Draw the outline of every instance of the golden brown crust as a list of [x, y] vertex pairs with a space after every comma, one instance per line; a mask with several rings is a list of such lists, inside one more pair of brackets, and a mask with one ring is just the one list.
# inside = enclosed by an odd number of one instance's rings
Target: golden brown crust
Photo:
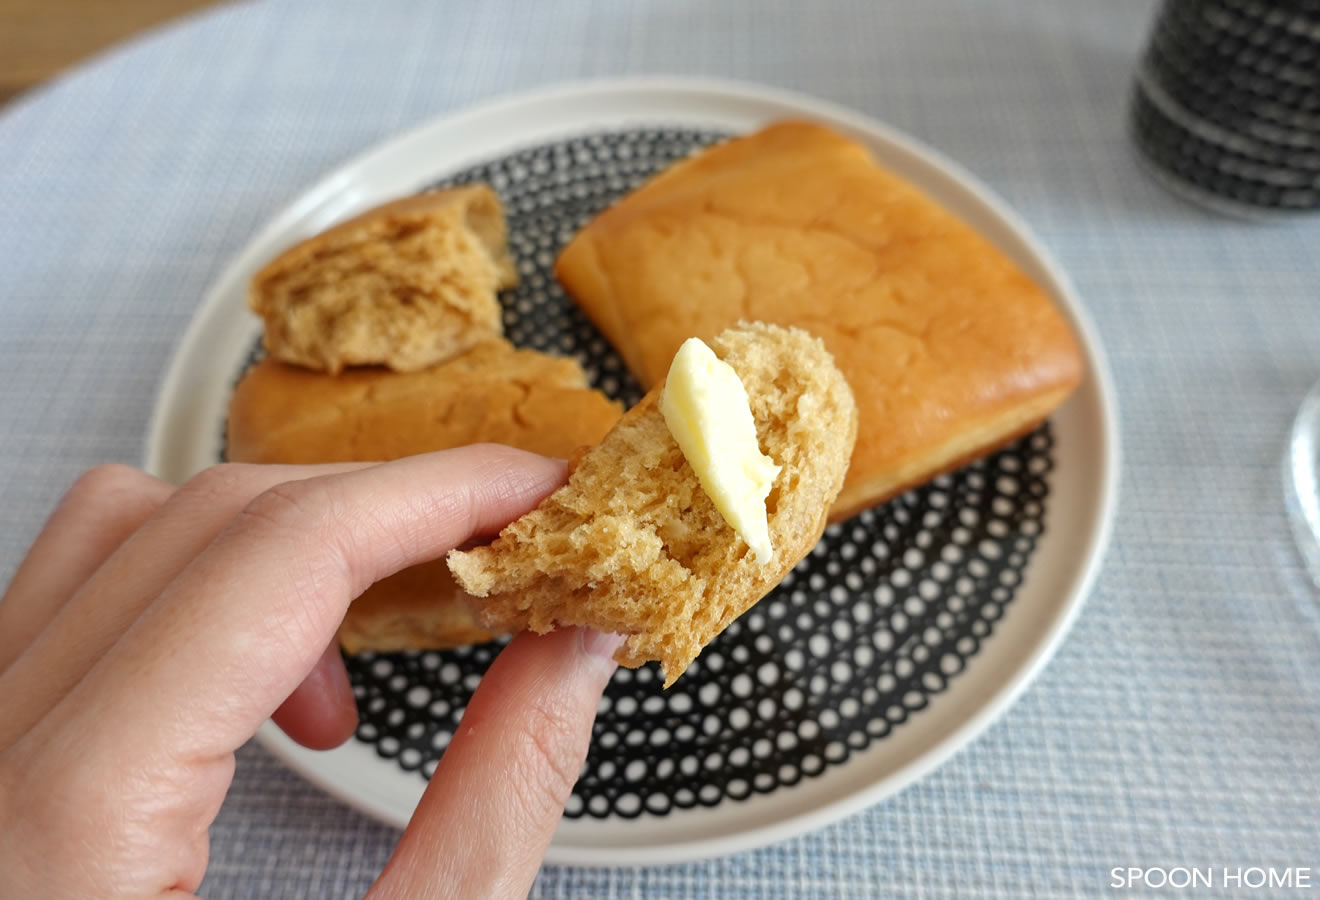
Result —
[[802, 326], [822, 338], [853, 388], [860, 411], [859, 434], [848, 477], [831, 517], [840, 519], [1003, 443], [1004, 437], [1043, 417], [1067, 396], [1081, 378], [1081, 358], [1072, 331], [1043, 291], [999, 250], [916, 188], [877, 165], [864, 147], [819, 125], [786, 121], [680, 162], [593, 220], [560, 254], [555, 274], [615, 347], [644, 387], [658, 382], [681, 341], [692, 335], [707, 338], [741, 318]]
[[347, 365], [385, 365], [402, 372], [422, 369], [502, 333], [497, 291], [516, 284], [516, 271], [506, 247], [506, 226], [497, 195], [483, 184], [421, 194], [385, 204], [289, 248], [255, 275], [249, 294], [249, 306], [265, 320], [265, 346], [273, 358], [323, 371], [337, 372]]
[[1031, 401], [1009, 410], [988, 424], [953, 433], [942, 445], [932, 447], [923, 455], [903, 461], [898, 461], [869, 481], [858, 481], [845, 487], [830, 513], [830, 522], [841, 521], [912, 488], [1003, 448], [1034, 430], [1064, 401], [1070, 389], [1040, 394]]
[[234, 461], [295, 463], [390, 460], [435, 450], [481, 442], [501, 443], [549, 456], [568, 457], [578, 446], [596, 443], [621, 415], [619, 406], [588, 386], [576, 361], [518, 349], [501, 340], [484, 343], [456, 359], [416, 373], [396, 373], [380, 368], [351, 369], [333, 376], [270, 360], [259, 363], [242, 378], [232, 398], [228, 424], [228, 457]]
[[510, 524], [491, 545], [449, 554], [449, 564], [460, 586], [478, 598], [481, 623], [495, 629], [547, 631], [561, 625], [584, 625], [629, 636], [616, 658], [626, 666], [659, 659], [670, 684], [710, 640], [774, 586], [815, 545], [825, 525], [827, 512], [842, 484], [856, 434], [857, 416], [850, 389], [819, 340], [800, 330], [744, 322], [712, 338], [711, 348], [737, 371], [748, 392], [761, 449], [782, 467], [766, 502], [774, 559], [763, 566], [717, 511], [671, 435], [658, 408], [659, 385], [621, 419], [600, 444], [579, 458], [566, 485], [545, 499], [537, 509]]

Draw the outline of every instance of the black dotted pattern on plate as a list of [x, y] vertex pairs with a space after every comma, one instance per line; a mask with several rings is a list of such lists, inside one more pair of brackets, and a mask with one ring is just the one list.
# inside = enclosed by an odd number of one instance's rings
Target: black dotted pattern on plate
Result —
[[[1048, 424], [1007, 449], [827, 530], [825, 537], [780, 586], [720, 635], [668, 692], [654, 666], [616, 672], [601, 702], [588, 758], [566, 809], [568, 818], [655, 815], [767, 793], [819, 774], [884, 737], [929, 703], [963, 670], [1011, 603], [1043, 527], [1054, 443]], [[577, 356], [600, 388], [631, 403], [641, 394], [614, 351], [557, 286], [550, 269], [559, 247], [604, 206], [675, 160], [720, 138], [710, 132], [649, 128], [591, 135], [527, 149], [464, 171], [442, 184], [489, 181], [504, 199], [522, 282], [502, 298], [507, 334], [516, 344]], [[361, 712], [357, 737], [405, 770], [429, 777], [455, 731], [472, 692], [504, 641], [444, 651], [361, 655], [345, 660]]]

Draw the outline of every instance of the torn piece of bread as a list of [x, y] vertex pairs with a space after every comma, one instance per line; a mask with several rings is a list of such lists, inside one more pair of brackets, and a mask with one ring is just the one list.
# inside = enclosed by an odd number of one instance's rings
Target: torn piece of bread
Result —
[[660, 380], [680, 343], [691, 335], [705, 339], [743, 318], [803, 327], [822, 338], [854, 391], [860, 414], [859, 433], [847, 480], [830, 518], [842, 519], [1030, 431], [1066, 398], [1080, 380], [1083, 363], [1071, 329], [1047, 295], [1000, 250], [917, 188], [879, 165], [864, 146], [815, 123], [786, 122], [720, 145], [676, 164], [602, 213], [573, 238], [557, 260], [556, 275], [570, 294], [617, 349], [644, 388]]
[[379, 206], [288, 249], [255, 274], [249, 293], [249, 306], [265, 320], [265, 346], [272, 358], [335, 374], [348, 365], [384, 365], [398, 371], [416, 371], [456, 355], [474, 345], [503, 334], [497, 291], [517, 284], [517, 274], [506, 244], [506, 224], [497, 194], [483, 184], [424, 193]]
[[228, 458], [243, 462], [304, 464], [352, 461], [385, 461], [425, 452], [481, 442], [500, 443], [549, 456], [567, 457], [578, 447], [595, 444], [621, 416], [620, 406], [589, 386], [577, 361], [516, 348], [502, 340], [490, 341], [438, 366], [412, 373], [397, 373], [381, 368], [354, 368], [332, 376], [268, 359], [255, 366], [239, 381], [231, 401], [228, 423]]
[[[267, 359], [242, 378], [230, 402], [227, 458], [239, 462], [307, 464], [324, 462], [381, 461], [474, 443], [497, 442], [549, 456], [568, 457], [584, 446], [595, 445], [621, 416], [621, 407], [587, 385], [585, 375], [576, 361], [515, 348], [501, 340], [483, 344], [447, 363], [415, 373], [397, 373], [378, 368], [349, 370], [337, 376], [319, 373]], [[338, 633], [346, 652], [439, 649], [490, 640], [494, 635], [478, 624], [442, 559], [406, 569], [375, 584], [351, 604]]]
[[536, 509], [507, 526], [491, 545], [449, 553], [449, 566], [461, 587], [475, 596], [480, 622], [488, 628], [546, 632], [558, 626], [584, 625], [629, 636], [615, 657], [629, 667], [658, 659], [668, 685], [682, 673], [708, 642], [765, 594], [817, 543], [843, 479], [856, 435], [857, 414], [850, 388], [820, 341], [801, 330], [743, 322], [708, 341], [713, 351], [735, 369], [748, 394], [761, 450], [781, 467], [766, 502], [773, 556], [764, 566], [721, 516], [670, 433], [659, 408], [660, 385], [652, 389], [597, 446], [579, 459], [567, 484], [546, 498]]

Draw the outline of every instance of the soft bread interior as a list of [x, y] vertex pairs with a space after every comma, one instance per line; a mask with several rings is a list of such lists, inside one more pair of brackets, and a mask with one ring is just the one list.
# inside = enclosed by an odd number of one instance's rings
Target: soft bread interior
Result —
[[818, 540], [844, 477], [856, 434], [856, 412], [850, 389], [820, 341], [801, 330], [745, 322], [711, 339], [712, 350], [735, 369], [747, 389], [762, 451], [782, 467], [766, 500], [774, 561], [762, 566], [716, 510], [667, 428], [657, 404], [662, 385], [656, 387], [596, 446], [579, 460], [566, 485], [503, 530], [491, 545], [449, 554], [449, 565], [461, 587], [475, 596], [479, 619], [487, 628], [544, 632], [559, 626], [582, 625], [629, 636], [615, 658], [627, 666], [658, 659], [670, 684], [718, 633], [778, 583]]
[[266, 321], [265, 344], [273, 358], [332, 373], [351, 365], [384, 365], [401, 372], [428, 367], [502, 333], [497, 291], [516, 283], [516, 271], [507, 251], [504, 219], [497, 196], [486, 186], [472, 186], [418, 195], [381, 206], [291, 248], [254, 276], [248, 305]]

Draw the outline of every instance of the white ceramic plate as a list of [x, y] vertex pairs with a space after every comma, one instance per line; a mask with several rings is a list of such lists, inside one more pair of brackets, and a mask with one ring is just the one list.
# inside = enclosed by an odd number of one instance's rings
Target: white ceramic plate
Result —
[[[244, 310], [245, 286], [256, 269], [280, 249], [377, 203], [411, 192], [475, 164], [574, 136], [660, 125], [733, 133], [748, 132], [776, 118], [795, 117], [819, 120], [865, 143], [885, 165], [913, 182], [988, 236], [1042, 285], [1069, 317], [1084, 347], [1088, 377], [1052, 420], [1054, 470], [1050, 476], [1045, 528], [1036, 543], [1015, 595], [959, 675], [896, 728], [813, 776], [742, 799], [630, 818], [564, 818], [547, 857], [550, 862], [589, 865], [657, 864], [725, 854], [780, 840], [859, 811], [920, 778], [968, 742], [1005, 710], [1051, 655], [1083, 602], [1106, 546], [1117, 493], [1118, 447], [1113, 388], [1096, 331], [1067, 278], [1019, 219], [963, 169], [912, 139], [857, 113], [805, 96], [748, 85], [680, 79], [645, 79], [563, 86], [489, 103], [436, 121], [374, 149], [321, 180], [256, 235], [209, 292], [178, 349], [160, 390], [149, 438], [146, 467], [159, 476], [177, 483], [214, 462], [231, 387], [259, 334], [259, 323]], [[355, 740], [332, 752], [314, 752], [298, 747], [268, 723], [258, 738], [287, 764], [334, 796], [390, 824], [405, 824], [424, 788], [424, 779], [379, 756], [371, 744]]]

